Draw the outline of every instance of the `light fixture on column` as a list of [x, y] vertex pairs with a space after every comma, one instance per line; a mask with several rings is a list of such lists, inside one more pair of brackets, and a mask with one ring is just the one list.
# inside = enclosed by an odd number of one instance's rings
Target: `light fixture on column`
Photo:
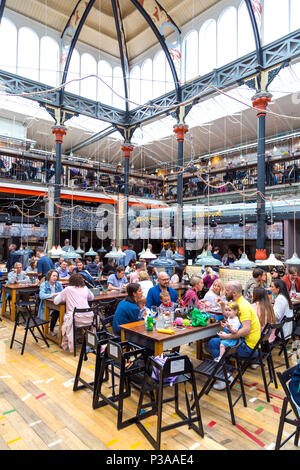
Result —
[[271, 225], [271, 252], [269, 258], [259, 263], [259, 266], [273, 266], [275, 267], [280, 266], [284, 266], [284, 265], [281, 261], [276, 258], [273, 252], [273, 207], [272, 200], [271, 201], [270, 206], [271, 204], [270, 222], [272, 222], [270, 225]]
[[13, 222], [12, 224], [12, 218], [10, 214], [9, 213], [5, 219], [5, 225], [8, 226], [12, 226]]
[[296, 252], [296, 204], [294, 200], [294, 202], [294, 241], [294, 253], [292, 257], [292, 258], [286, 260], [285, 263], [285, 264], [290, 265], [300, 265], [300, 260]]

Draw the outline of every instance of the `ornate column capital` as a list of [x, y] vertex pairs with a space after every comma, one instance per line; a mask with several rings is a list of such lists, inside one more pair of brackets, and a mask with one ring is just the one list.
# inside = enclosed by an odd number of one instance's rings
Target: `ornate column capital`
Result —
[[133, 150], [134, 149], [132, 145], [125, 144], [122, 146], [122, 150], [124, 154], [125, 159], [126, 158], [130, 158], [131, 154]]
[[176, 124], [173, 129], [174, 132], [177, 136], [177, 141], [179, 142], [183, 142], [184, 140], [185, 135], [188, 131], [189, 129], [188, 125], [184, 124]]
[[265, 115], [268, 105], [271, 101], [272, 95], [269, 93], [257, 93], [252, 99], [252, 103], [253, 107], [257, 109], [258, 112], [258, 116]]
[[55, 134], [56, 138], [56, 143], [58, 143], [62, 144], [63, 140], [63, 138], [66, 134], [67, 132], [65, 127], [61, 126], [54, 126], [52, 129], [52, 133]]

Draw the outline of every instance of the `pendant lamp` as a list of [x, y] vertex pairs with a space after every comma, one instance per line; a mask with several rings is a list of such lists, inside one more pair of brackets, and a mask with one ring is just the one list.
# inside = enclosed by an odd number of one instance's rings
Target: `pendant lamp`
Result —
[[185, 256], [179, 253], [178, 248], [177, 251], [171, 256], [171, 260], [172, 259], [179, 262], [185, 262]]
[[157, 256], [151, 252], [151, 251], [148, 247], [146, 251], [144, 249], [144, 253], [143, 253], [138, 257], [141, 259], [148, 260], [152, 260], [157, 259]]
[[80, 216], [79, 219], [79, 232], [78, 237], [79, 243], [78, 248], [74, 251], [80, 255], [81, 255], [85, 252], [84, 251], [80, 246], [80, 232], [81, 234], [80, 227]]
[[116, 247], [112, 247], [112, 250], [105, 255], [104, 257], [107, 258], [119, 259], [125, 256], [126, 256], [126, 254], [122, 252], [120, 248], [117, 251]]
[[286, 260], [285, 263], [285, 264], [290, 265], [300, 265], [300, 260], [296, 252], [296, 204], [294, 200], [294, 253], [292, 257], [292, 258]]
[[50, 258], [56, 258], [63, 257], [61, 256], [65, 253], [60, 246], [53, 246], [48, 252]]
[[194, 264], [194, 266], [205, 266], [209, 267], [218, 266], [222, 266], [222, 262], [219, 260], [213, 257], [211, 251], [207, 250], [206, 255], [201, 258], [198, 259]]
[[91, 211], [91, 246], [88, 252], [85, 253], [85, 257], [90, 256], [96, 256], [99, 254], [93, 250], [92, 243], [93, 235], [92, 218], [92, 214], [93, 214]]
[[171, 258], [167, 257], [166, 256], [166, 251], [163, 249], [162, 248], [160, 255], [157, 259], [152, 260], [149, 264], [149, 266], [156, 268], [174, 268], [179, 266], [177, 262]]
[[251, 269], [257, 266], [256, 265], [256, 264], [248, 259], [248, 257], [246, 253], [244, 251], [240, 259], [234, 262], [233, 265], [234, 268], [247, 269]]
[[68, 251], [62, 252], [64, 253], [60, 256], [63, 257], [65, 259], [74, 259], [76, 258], [81, 259], [81, 255], [75, 251], [74, 252], [74, 248], [70, 248]]
[[[273, 266], [275, 267], [280, 266], [284, 266], [284, 264], [276, 258], [273, 252], [273, 225], [272, 223], [271, 230], [271, 253], [268, 259], [263, 261], [259, 263], [259, 266]], [[272, 195], [271, 198], [271, 219], [273, 222], [273, 214]]]
[[257, 266], [256, 265], [256, 264], [248, 259], [248, 257], [245, 251], [246, 251], [245, 238], [246, 216], [245, 194], [245, 191], [244, 190], [243, 196], [244, 208], [243, 215], [240, 219], [239, 226], [243, 227], [243, 253], [240, 259], [234, 262], [232, 267], [234, 268], [245, 269], [251, 269]]

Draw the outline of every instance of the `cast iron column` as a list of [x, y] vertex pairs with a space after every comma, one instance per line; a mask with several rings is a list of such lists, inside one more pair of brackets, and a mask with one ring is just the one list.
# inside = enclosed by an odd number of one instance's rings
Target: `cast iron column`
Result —
[[266, 180], [265, 157], [265, 126], [266, 110], [268, 105], [271, 100], [271, 94], [265, 92], [256, 94], [252, 99], [254, 107], [258, 110], [258, 133], [257, 178], [257, 188], [258, 192], [257, 199], [257, 242], [256, 259], [262, 260], [267, 259], [267, 256], [265, 246], [265, 225], [266, 217], [265, 210], [266, 206], [264, 197], [265, 197]]
[[52, 128], [52, 132], [56, 137], [56, 152], [55, 173], [54, 196], [54, 201], [55, 205], [54, 212], [55, 216], [54, 223], [54, 232], [53, 241], [55, 246], [59, 245], [60, 235], [60, 210], [58, 206], [60, 205], [61, 173], [62, 175], [61, 166], [61, 158], [63, 137], [66, 133], [66, 129], [62, 126], [56, 126]]
[[133, 150], [133, 146], [132, 146], [128, 144], [124, 144], [122, 147], [122, 152], [123, 150], [125, 160], [124, 175], [125, 175], [124, 194], [125, 201], [124, 208], [124, 233], [125, 237], [123, 239], [123, 249], [127, 248], [128, 246], [128, 208], [129, 186], [129, 179], [130, 163], [130, 159], [131, 153]]
[[178, 165], [177, 172], [178, 170], [177, 187], [177, 205], [180, 212], [179, 217], [180, 226], [179, 230], [178, 245], [179, 250], [184, 254], [184, 244], [183, 221], [183, 147], [185, 134], [188, 132], [188, 126], [185, 124], [178, 124], [174, 126], [174, 132], [177, 136], [178, 148]]

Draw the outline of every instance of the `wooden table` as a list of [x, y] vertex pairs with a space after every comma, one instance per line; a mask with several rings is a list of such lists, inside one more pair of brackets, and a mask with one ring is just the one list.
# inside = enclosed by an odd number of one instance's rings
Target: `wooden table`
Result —
[[172, 348], [197, 341], [197, 358], [201, 359], [201, 341], [204, 339], [215, 336], [220, 331], [221, 327], [219, 323], [210, 324], [205, 327], [196, 327], [181, 329], [174, 328], [175, 334], [173, 335], [158, 333], [154, 327], [153, 331], [147, 331], [144, 320], [143, 321], [122, 325], [120, 325], [121, 333], [121, 341], [130, 341], [143, 347], [153, 350], [155, 356], [160, 355], [165, 351]]
[[[39, 284], [23, 284], [18, 283], [14, 284], [7, 284], [2, 285], [2, 310], [1, 312], [2, 316], [6, 317], [12, 320], [13, 321], [15, 321], [15, 313], [16, 315], [15, 303], [17, 298], [17, 294], [20, 290], [24, 291], [33, 292], [37, 292], [39, 289]], [[6, 294], [10, 294], [11, 298], [11, 314], [6, 313]]]
[[[46, 338], [50, 338], [54, 342], [61, 345], [62, 335], [61, 331], [65, 313], [66, 311], [66, 305], [64, 304], [55, 305], [53, 298], [45, 300], [45, 308], [44, 317], [46, 321], [50, 321], [50, 310], [54, 310], [59, 312], [59, 320], [58, 318], [59, 326], [59, 334], [58, 338], [49, 336], [49, 323], [44, 325], [44, 333]], [[128, 295], [125, 293], [121, 293], [116, 291], [105, 294], [95, 295], [92, 302], [105, 301], [111, 301], [119, 299], [124, 299]]]

